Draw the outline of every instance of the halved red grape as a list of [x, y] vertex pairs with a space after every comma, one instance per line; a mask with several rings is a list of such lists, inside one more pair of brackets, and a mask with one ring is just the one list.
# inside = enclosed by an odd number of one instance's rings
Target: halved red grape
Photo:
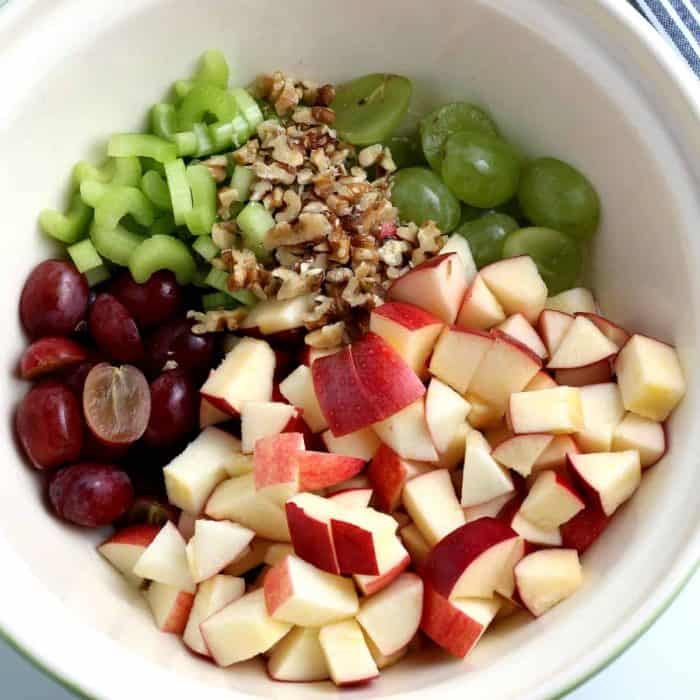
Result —
[[172, 505], [164, 501], [148, 496], [142, 496], [135, 499], [130, 507], [121, 520], [120, 525], [127, 526], [142, 524], [163, 525], [169, 520], [176, 523], [179, 516], [179, 509]]
[[20, 362], [20, 372], [23, 379], [33, 379], [85, 361], [88, 357], [88, 352], [83, 346], [67, 338], [54, 336], [42, 338], [31, 344], [25, 351]]
[[61, 374], [61, 380], [82, 400], [84, 386], [87, 376], [93, 367], [102, 361], [98, 358], [93, 359], [89, 359], [65, 370]]
[[85, 277], [78, 272], [74, 265], [60, 260], [48, 260], [36, 266], [30, 274], [23, 288], [20, 300], [20, 318], [25, 329], [31, 337], [70, 335], [85, 317], [88, 300], [88, 285]]
[[177, 443], [187, 438], [197, 427], [199, 394], [198, 390], [190, 376], [184, 371], [179, 369], [164, 372], [150, 384], [152, 410], [148, 426], [144, 434], [144, 441], [149, 447], [163, 448]]
[[117, 444], [104, 442], [93, 433], [91, 429], [85, 431], [81, 460], [104, 463], [115, 464], [122, 461], [126, 456], [130, 448], [130, 444]]
[[133, 500], [133, 487], [127, 474], [116, 466], [91, 462], [84, 462], [61, 469], [52, 479], [49, 488], [49, 497], [56, 514], [63, 519], [83, 527], [99, 527], [112, 523], [123, 515], [129, 508]]
[[83, 444], [83, 421], [78, 400], [74, 393], [64, 384], [55, 380], [48, 379], [39, 383], [28, 392], [19, 406], [16, 417], [16, 428], [21, 443], [27, 455], [37, 469], [51, 469], [79, 458]]
[[166, 324], [154, 331], [147, 341], [146, 345], [149, 369], [154, 376], [161, 372], [168, 361], [176, 362], [178, 368], [191, 371], [204, 377], [215, 362], [215, 343], [212, 335], [196, 335], [191, 332], [191, 328], [194, 322], [187, 319], [177, 319]]
[[147, 427], [151, 411], [151, 396], [147, 381], [141, 371], [130, 365], [115, 367], [105, 363], [100, 363], [91, 369], [86, 379], [83, 392], [83, 409], [88, 426], [99, 440], [111, 445], [128, 445], [140, 439]]
[[144, 349], [139, 330], [133, 317], [122, 303], [110, 294], [104, 293], [98, 296], [90, 309], [88, 321], [90, 333], [101, 350], [109, 357], [118, 362], [138, 364], [144, 359]]
[[141, 329], [145, 329], [158, 325], [174, 317], [182, 307], [183, 299], [182, 288], [177, 284], [174, 274], [169, 271], [164, 270], [155, 272], [144, 284], [136, 284], [128, 270], [124, 272], [110, 285], [110, 292], [127, 308]]

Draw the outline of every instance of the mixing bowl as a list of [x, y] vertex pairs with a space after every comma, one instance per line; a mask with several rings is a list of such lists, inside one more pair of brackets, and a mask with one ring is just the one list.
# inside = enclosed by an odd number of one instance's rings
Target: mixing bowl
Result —
[[70, 165], [87, 154], [97, 157], [108, 133], [140, 127], [150, 104], [158, 100], [173, 79], [187, 74], [195, 57], [209, 46], [225, 49], [239, 84], [276, 67], [300, 76], [337, 81], [371, 71], [396, 71], [415, 80], [414, 115], [447, 100], [465, 98], [488, 106], [507, 136], [533, 155], [555, 155], [575, 164], [593, 180], [604, 202], [603, 223], [590, 260], [590, 277], [604, 311], [622, 323], [677, 344], [684, 363], [690, 391], [669, 426], [671, 450], [586, 556], [584, 589], [542, 618], [524, 625], [521, 619], [495, 628], [465, 662], [453, 661], [434, 651], [383, 672], [380, 681], [352, 693], [355, 700], [401, 695], [404, 700], [430, 697], [517, 700], [553, 697], [583, 680], [625, 648], [665, 607], [692, 572], [700, 556], [700, 430], [700, 375], [696, 362], [700, 326], [700, 235], [700, 89], [688, 70], [626, 3], [616, 0], [434, 0], [430, 2], [301, 0], [285, 3], [274, 0], [132, 0], [120, 3], [90, 0], [14, 0], [0, 10], [0, 193], [3, 223], [0, 244], [2, 347], [2, 483], [0, 490], [0, 628], [38, 664], [86, 695], [111, 700], [150, 697], [214, 699], [254, 697], [314, 698], [336, 692], [328, 685], [274, 685], [255, 661], [223, 671], [188, 654], [177, 640], [157, 632], [142, 601], [94, 551], [101, 533], [86, 533], [58, 523], [44, 506], [40, 481], [16, 451], [11, 425], [11, 410], [26, 387], [11, 378], [23, 343], [15, 306], [24, 277], [32, 266], [53, 251], [35, 226], [39, 208], [61, 204]]

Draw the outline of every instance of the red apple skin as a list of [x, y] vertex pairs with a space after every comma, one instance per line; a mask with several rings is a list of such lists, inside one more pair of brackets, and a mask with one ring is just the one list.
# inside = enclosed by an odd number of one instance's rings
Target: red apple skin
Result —
[[32, 343], [23, 353], [20, 363], [20, 374], [23, 379], [32, 380], [87, 360], [89, 355], [86, 349], [76, 342], [64, 337], [44, 337]]
[[[297, 414], [289, 420], [283, 431], [285, 433], [302, 433], [307, 450], [320, 451], [324, 451], [326, 449], [320, 434], [313, 433], [306, 422], [303, 418], [303, 413], [301, 409], [297, 408]], [[288, 403], [284, 397], [278, 399], [273, 396], [272, 401], [278, 401], [282, 403]]]
[[311, 517], [301, 508], [294, 503], [288, 502], [286, 506], [286, 514], [292, 542], [296, 554], [302, 559], [325, 571], [338, 575], [340, 572], [333, 542], [330, 525]]
[[373, 595], [390, 585], [394, 580], [410, 566], [411, 562], [410, 555], [407, 554], [399, 563], [384, 573], [373, 579], [370, 583], [366, 583], [356, 580], [357, 585], [365, 596]]
[[298, 478], [298, 469], [296, 458], [299, 451], [304, 450], [304, 439], [301, 433], [286, 432], [262, 438], [256, 442], [254, 451], [255, 473], [255, 481], [256, 489], [261, 489], [267, 486], [282, 483], [295, 482]]
[[[602, 503], [599, 494], [596, 489], [591, 486], [579, 473], [575, 467], [571, 454], [567, 453], [567, 462], [566, 467], [567, 471], [571, 476], [573, 481], [578, 487], [587, 505], [597, 510], [603, 511]], [[577, 456], [573, 455], [574, 459]]]
[[206, 393], [200, 390], [200, 394], [202, 398], [224, 413], [227, 413], [233, 417], [237, 417], [241, 414], [224, 399], [220, 397]]
[[408, 303], [395, 301], [385, 303], [373, 310], [374, 314], [386, 318], [395, 322], [408, 330], [418, 330], [430, 325], [444, 325], [442, 321], [432, 314], [414, 305]]
[[327, 452], [305, 451], [297, 454], [296, 459], [299, 469], [300, 490], [311, 491], [332, 486], [355, 476], [363, 470], [365, 465], [364, 460], [358, 458], [328, 453]]
[[605, 358], [589, 365], [574, 368], [558, 369], [554, 371], [556, 384], [575, 387], [579, 387], [593, 384], [610, 382], [612, 375], [612, 365], [609, 358]]
[[403, 460], [396, 452], [386, 445], [382, 444], [369, 464], [367, 475], [374, 492], [373, 497], [376, 508], [390, 514], [399, 507], [404, 486], [406, 482], [406, 471]]
[[275, 610], [294, 594], [293, 584], [289, 575], [288, 558], [286, 556], [283, 560], [268, 570], [264, 578], [264, 594], [267, 611], [270, 616], [274, 615]]
[[577, 312], [574, 316], [582, 316], [593, 322], [600, 331], [609, 339], [617, 345], [621, 349], [631, 336], [628, 331], [601, 315], [589, 312]]
[[144, 524], [138, 524], [121, 529], [116, 532], [104, 542], [101, 544], [121, 544], [148, 547], [160, 531], [162, 526], [158, 525]]
[[529, 347], [518, 340], [498, 329], [494, 329], [489, 332], [494, 340], [500, 340], [515, 347], [524, 353], [537, 364], [538, 368], [542, 368], [542, 359]]
[[469, 653], [481, 636], [483, 628], [479, 623], [465, 615], [431, 587], [427, 583], [424, 587], [424, 595], [423, 608], [420, 629], [438, 645], [454, 656], [462, 659]]
[[601, 509], [594, 506], [589, 506], [560, 526], [563, 547], [577, 550], [579, 554], [583, 554], [603, 532], [608, 526], [610, 519]]
[[194, 594], [180, 590], [168, 617], [161, 629], [162, 632], [181, 636], [184, 632], [194, 601]]
[[430, 552], [423, 568], [422, 573], [425, 583], [431, 585], [437, 593], [445, 597], [449, 596], [463, 573], [471, 563], [491, 547], [509, 539], [517, 537], [517, 533], [503, 521], [495, 518], [484, 517], [465, 524], [450, 533], [437, 543]]
[[336, 554], [341, 574], [355, 574], [376, 575], [380, 573], [375, 551], [373, 537], [371, 532], [354, 524], [339, 520], [331, 519], [331, 527]]

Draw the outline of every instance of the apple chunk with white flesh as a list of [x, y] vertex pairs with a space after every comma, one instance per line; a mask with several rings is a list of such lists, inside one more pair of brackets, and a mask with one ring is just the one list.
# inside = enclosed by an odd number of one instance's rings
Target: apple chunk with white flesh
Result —
[[200, 513], [214, 488], [228, 476], [227, 467], [235, 455], [240, 453], [241, 444], [238, 439], [215, 427], [207, 427], [187, 447], [183, 452], [172, 460], [163, 470], [168, 498], [169, 502], [187, 512], [196, 515]]
[[404, 546], [410, 554], [412, 565], [418, 571], [427, 558], [431, 548], [419, 529], [414, 523], [412, 523], [399, 529], [398, 534]]
[[514, 550], [521, 540], [514, 530], [502, 521], [494, 518], [483, 518], [465, 524], [445, 537], [434, 546], [422, 570], [422, 575], [425, 582], [441, 595], [450, 599], [470, 597], [490, 598], [508, 574], [507, 569], [509, 563], [512, 572], [511, 560]]
[[395, 511], [400, 505], [404, 487], [409, 480], [419, 475], [430, 471], [430, 467], [423, 463], [403, 459], [392, 449], [386, 445], [381, 446], [368, 466], [367, 475], [373, 489], [376, 506], [381, 510], [388, 513]]
[[461, 235], [457, 233], [453, 233], [447, 240], [445, 244], [440, 250], [440, 254], [456, 253], [465, 269], [467, 281], [469, 285], [477, 273], [477, 269], [468, 241]]
[[607, 516], [612, 515], [620, 505], [630, 498], [638, 487], [641, 481], [641, 467], [639, 453], [635, 450], [628, 451], [587, 454], [568, 454], [569, 465], [584, 489]]
[[581, 387], [593, 384], [606, 383], [611, 381], [613, 374], [611, 360], [607, 358], [592, 364], [580, 367], [565, 369], [558, 369], [554, 371], [555, 382], [559, 385]]
[[534, 616], [539, 617], [550, 609], [576, 592], [582, 583], [582, 571], [577, 552], [571, 549], [551, 549], [534, 552], [523, 558], [515, 567], [515, 577], [518, 594], [524, 605]]
[[599, 330], [597, 326], [584, 316], [576, 316], [548, 363], [548, 369], [571, 369], [589, 366], [614, 357], [618, 351], [618, 347]]
[[539, 473], [520, 509], [520, 513], [532, 523], [546, 530], [553, 530], [569, 520], [586, 507], [585, 503], [576, 492], [573, 486], [564, 475], [548, 470]]
[[612, 451], [635, 450], [639, 451], [641, 467], [647, 468], [659, 461], [666, 451], [666, 439], [664, 427], [661, 423], [628, 412], [614, 430], [612, 440]]
[[650, 420], [665, 421], [686, 392], [686, 384], [677, 353], [673, 347], [649, 337], [634, 334], [621, 350], [615, 362], [615, 367], [625, 409]]
[[432, 353], [435, 342], [444, 325], [441, 320], [417, 306], [400, 302], [387, 302], [374, 309], [371, 313], [370, 320], [370, 331], [380, 336], [393, 347], [403, 360], [414, 372], [420, 376], [424, 374], [428, 359]]
[[461, 489], [461, 506], [466, 507], [482, 504], [514, 491], [514, 487], [511, 477], [506, 471], [482, 445], [478, 445], [468, 439], [465, 452], [464, 464]]
[[266, 651], [288, 633], [293, 625], [272, 619], [267, 612], [264, 590], [260, 588], [241, 597], [206, 619], [200, 626], [201, 634], [212, 657], [219, 666], [225, 667], [254, 657]]
[[541, 313], [537, 323], [537, 328], [550, 356], [554, 354], [574, 321], [574, 316], [565, 312], [551, 309], [545, 309]]
[[579, 314], [587, 318], [596, 325], [601, 332], [615, 344], [618, 348], [622, 348], [629, 339], [631, 334], [621, 327], [599, 314], [587, 312], [579, 312]]
[[203, 385], [201, 391], [203, 397], [221, 410], [238, 415], [243, 401], [270, 401], [272, 394], [274, 373], [276, 362], [275, 353], [267, 342], [253, 338], [243, 338], [237, 343]]
[[369, 427], [367, 427], [340, 437], [335, 437], [330, 430], [325, 431], [321, 436], [328, 452], [341, 455], [355, 457], [363, 460], [366, 462], [372, 459], [381, 445], [381, 442], [375, 432]]
[[383, 443], [389, 446], [405, 459], [430, 462], [437, 461], [438, 455], [431, 437], [426, 420], [424, 399], [420, 398], [384, 420], [373, 424], [373, 428]]
[[456, 252], [443, 255], [439, 255], [424, 262], [400, 277], [393, 283], [388, 292], [389, 299], [413, 304], [427, 311], [448, 324], [454, 323], [469, 283], [467, 272]]
[[217, 575], [205, 581], [199, 585], [183, 636], [183, 641], [192, 651], [205, 656], [210, 655], [200, 631], [200, 624], [206, 619], [223, 608], [230, 603], [242, 597], [245, 592], [245, 579], [226, 575]]
[[329, 426], [321, 408], [316, 393], [311, 369], [305, 365], [301, 365], [280, 383], [279, 388], [281, 394], [294, 406], [301, 409], [303, 418], [313, 433], [321, 432]]
[[238, 577], [261, 565], [265, 562], [266, 555], [273, 543], [268, 540], [257, 537], [255, 537], [250, 544], [248, 548], [242, 555], [231, 564], [224, 569], [223, 573], [231, 576]]
[[362, 601], [359, 612], [356, 617], [365, 632], [383, 655], [389, 656], [407, 645], [415, 635], [419, 628], [423, 606], [423, 581], [413, 573], [403, 573], [391, 585], [375, 595]]
[[622, 419], [625, 412], [620, 391], [617, 384], [611, 382], [580, 387], [580, 395], [584, 421], [584, 428], [575, 434], [574, 438], [580, 449], [585, 452], [605, 452], [611, 450], [613, 435], [615, 429]]
[[295, 459], [298, 465], [300, 488], [305, 491], [313, 491], [333, 486], [351, 479], [357, 475], [364, 469], [365, 461], [360, 458], [314, 451], [297, 452]]
[[504, 320], [506, 315], [502, 307], [496, 298], [486, 285], [481, 275], [477, 274], [472, 281], [466, 292], [456, 320], [457, 325], [462, 328], [469, 329], [488, 330]]
[[445, 453], [448, 449], [453, 436], [457, 430], [465, 421], [471, 407], [466, 400], [451, 388], [433, 376], [428, 386], [425, 401], [425, 411], [427, 426], [434, 444], [439, 454]]
[[182, 536], [172, 522], [168, 521], [145, 550], [134, 566], [133, 573], [137, 576], [173, 586], [184, 592], [195, 593], [195, 584], [189, 568], [186, 552], [186, 544]]
[[157, 627], [162, 632], [180, 635], [184, 632], [193, 604], [194, 596], [192, 592], [182, 591], [178, 587], [156, 582], [152, 582], [145, 596], [153, 615]]
[[409, 651], [409, 647], [407, 646], [388, 656], [382, 654], [371, 639], [365, 633], [365, 640], [373, 659], [379, 670], [389, 667], [399, 662]]
[[398, 537], [395, 536], [389, 539], [381, 551], [381, 558], [379, 564], [379, 573], [375, 575], [357, 574], [353, 575], [356, 585], [365, 596], [370, 596], [385, 588], [405, 570], [412, 562], [409, 554]]
[[314, 294], [308, 294], [295, 297], [291, 299], [277, 300], [278, 299], [260, 301], [252, 307], [241, 323], [240, 327], [243, 331], [257, 329], [263, 336], [303, 327], [305, 317], [314, 308]]
[[200, 430], [212, 425], [215, 425], [229, 421], [232, 417], [231, 414], [223, 411], [218, 408], [205, 399], [200, 399], [199, 420], [199, 424]]
[[328, 495], [329, 499], [347, 508], [364, 508], [369, 507], [374, 491], [370, 488], [351, 488], [346, 490], [341, 491]]
[[354, 620], [348, 620], [325, 626], [320, 630], [319, 639], [332, 680], [339, 687], [353, 686], [363, 684], [378, 676], [378, 670], [366, 643], [360, 625]]
[[143, 577], [138, 576], [133, 573], [133, 568], [138, 560], [160, 531], [160, 526], [145, 524], [129, 526], [118, 531], [96, 549], [103, 556], [134, 586], [140, 587], [144, 581]]
[[300, 483], [299, 466], [297, 460], [297, 454], [305, 449], [304, 440], [302, 433], [283, 433], [261, 438], [255, 444], [254, 461], [255, 488], [261, 495], [280, 505], [300, 490]]
[[196, 521], [194, 535], [187, 546], [190, 569], [195, 582], [199, 583], [217, 574], [241, 555], [255, 536], [252, 530], [232, 522], [200, 519]]
[[359, 603], [353, 582], [349, 579], [323, 571], [291, 554], [270, 569], [265, 577], [264, 585], [265, 599], [268, 613], [276, 620], [307, 627], [318, 627], [352, 617], [356, 614], [359, 608]]
[[421, 630], [439, 646], [457, 658], [464, 658], [473, 649], [496, 615], [501, 604], [498, 599], [488, 599], [470, 598], [450, 600], [442, 596], [426, 584], [424, 596], [424, 605], [421, 622]]
[[438, 469], [419, 476], [407, 482], [403, 491], [403, 502], [407, 511], [425, 538], [432, 547], [445, 536], [465, 523], [464, 514], [456, 496], [449, 471], [442, 469]]
[[329, 679], [329, 672], [319, 640], [319, 629], [313, 628], [296, 627], [279, 642], [275, 646], [272, 650], [267, 663], [268, 673], [273, 680], [291, 682], [311, 682]]
[[559, 311], [572, 315], [578, 313], [597, 313], [597, 304], [592, 294], [589, 289], [579, 287], [570, 289], [548, 298], [546, 301], [545, 308]]
[[512, 430], [517, 434], [541, 433], [566, 434], [579, 432], [584, 426], [583, 412], [580, 395], [580, 389], [575, 387], [559, 387], [535, 391], [517, 392], [512, 394], [509, 401], [508, 419]]
[[522, 497], [516, 496], [503, 506], [497, 517], [507, 523], [528, 545], [558, 547], [562, 545], [562, 535], [559, 528], [549, 529], [542, 528], [533, 523], [523, 516], [521, 511]]
[[[466, 522], [470, 522], [485, 517], [490, 517], [494, 518], [498, 516], [502, 509], [513, 497], [513, 493], [509, 492], [490, 501], [473, 506], [463, 508]], [[401, 529], [400, 534], [404, 531]]]
[[486, 332], [475, 330], [468, 330], [456, 327], [446, 327], [439, 336], [429, 366], [429, 372], [461, 394], [467, 390], [484, 357], [493, 344], [493, 338]]
[[297, 414], [297, 409], [289, 404], [274, 402], [247, 401], [242, 404], [241, 411], [241, 448], [244, 453], [253, 453], [257, 439], [282, 433], [290, 422]]
[[553, 440], [553, 435], [545, 433], [532, 433], [523, 435], [516, 435], [503, 441], [493, 450], [492, 457], [500, 464], [513, 470], [526, 477], [530, 474], [537, 461]]
[[527, 347], [536, 355], [543, 360], [548, 357], [548, 351], [538, 334], [533, 327], [520, 312], [511, 316], [495, 328], [508, 335]]
[[532, 472], [539, 471], [545, 469], [552, 469], [556, 470], [565, 466], [566, 462], [566, 455], [569, 453], [579, 453], [580, 449], [571, 435], [556, 435], [538, 458], [533, 466]]

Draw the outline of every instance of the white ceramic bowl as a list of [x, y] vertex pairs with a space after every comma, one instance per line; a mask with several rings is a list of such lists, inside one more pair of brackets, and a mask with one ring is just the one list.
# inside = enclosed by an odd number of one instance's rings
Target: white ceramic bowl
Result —
[[488, 106], [507, 136], [535, 155], [552, 154], [573, 162], [589, 175], [603, 198], [604, 218], [593, 256], [592, 281], [606, 312], [627, 325], [677, 343], [685, 363], [690, 391], [670, 426], [671, 452], [645, 479], [638, 495], [620, 512], [611, 528], [585, 557], [586, 585], [578, 594], [537, 621], [497, 629], [465, 662], [449, 661], [437, 653], [391, 668], [372, 686], [353, 692], [353, 699], [399, 695], [405, 698], [535, 699], [553, 697], [587, 677], [627, 646], [669, 602], [700, 559], [699, 378], [696, 356], [700, 329], [699, 248], [700, 129], [698, 83], [675, 55], [627, 5], [619, 0], [436, 0], [429, 2], [376, 1], [182, 0], [12, 0], [0, 13], [0, 197], [2, 204], [0, 251], [3, 341], [2, 348], [2, 486], [0, 490], [0, 628], [40, 665], [87, 695], [110, 700], [164, 696], [171, 700], [258, 697], [313, 698], [329, 692], [329, 685], [272, 685], [256, 662], [221, 671], [187, 654], [176, 640], [157, 632], [142, 604], [93, 550], [99, 535], [61, 527], [42, 505], [40, 482], [15, 451], [9, 413], [26, 387], [10, 378], [24, 342], [17, 320], [16, 301], [27, 271], [52, 250], [36, 231], [36, 214], [43, 205], [61, 203], [71, 163], [91, 153], [97, 157], [108, 133], [140, 126], [148, 105], [159, 99], [174, 78], [187, 75], [196, 56], [208, 46], [226, 49], [238, 81], [248, 81], [255, 73], [280, 67], [301, 76], [337, 80], [376, 70], [402, 72], [416, 81], [415, 113], [446, 100], [466, 98]]

